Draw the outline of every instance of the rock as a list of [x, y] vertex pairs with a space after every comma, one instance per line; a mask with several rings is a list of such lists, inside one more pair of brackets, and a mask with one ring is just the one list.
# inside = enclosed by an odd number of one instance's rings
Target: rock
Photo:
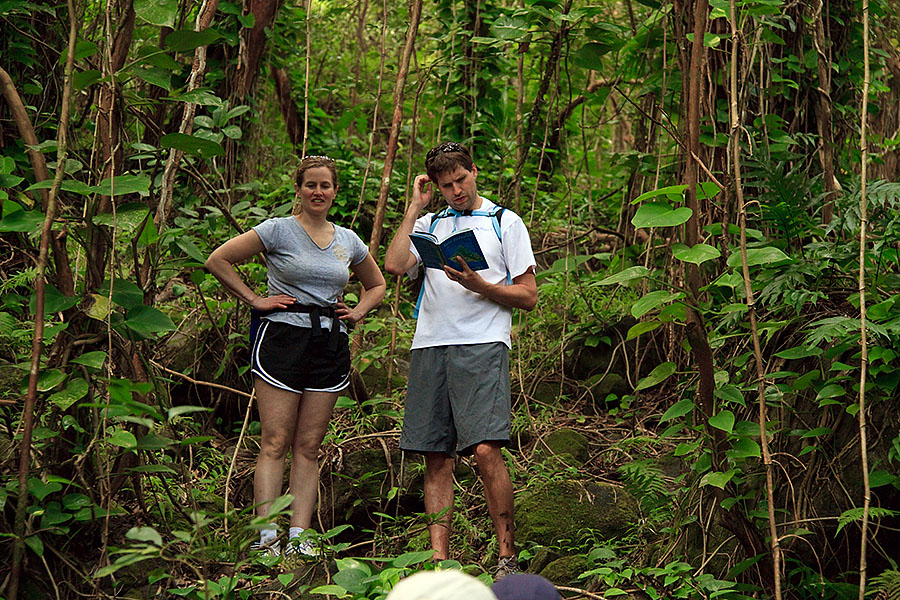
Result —
[[632, 523], [638, 519], [638, 502], [624, 489], [606, 483], [571, 481], [552, 481], [524, 499], [516, 508], [517, 539], [522, 542], [529, 541], [548, 546], [557, 545], [561, 539], [577, 540], [585, 529], [590, 529], [598, 539], [612, 539], [624, 535]]
[[585, 555], [574, 555], [560, 558], [551, 562], [538, 573], [558, 586], [570, 586], [568, 585], [579, 583], [578, 576], [589, 570], [591, 566]]
[[583, 465], [589, 458], [588, 438], [576, 430], [569, 428], [561, 428], [547, 435], [544, 441], [546, 445], [555, 456], [558, 456], [570, 464]]

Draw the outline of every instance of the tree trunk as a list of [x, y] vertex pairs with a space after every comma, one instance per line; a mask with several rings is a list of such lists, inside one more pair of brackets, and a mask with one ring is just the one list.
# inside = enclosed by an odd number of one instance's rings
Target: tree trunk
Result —
[[245, 28], [241, 30], [240, 59], [238, 70], [235, 77], [234, 96], [238, 101], [242, 101], [250, 92], [256, 79], [260, 60], [265, 48], [266, 36], [266, 31], [273, 23], [280, 7], [280, 0], [250, 0], [249, 14], [254, 15], [254, 24], [252, 28]]
[[286, 70], [282, 68], [277, 68], [273, 66], [271, 72], [281, 114], [285, 122], [285, 126], [291, 143], [296, 147], [301, 146], [303, 141], [303, 128], [302, 121], [292, 96], [290, 79]]
[[403, 110], [404, 89], [421, 15], [422, 5], [422, 0], [413, 0], [410, 10], [410, 20], [406, 40], [396, 81], [394, 96], [394, 111], [381, 182], [372, 231], [369, 243], [369, 251], [374, 255], [377, 251], [380, 244], [383, 231], [384, 214], [386, 209], [387, 199], [390, 189], [390, 181], [398, 146]]

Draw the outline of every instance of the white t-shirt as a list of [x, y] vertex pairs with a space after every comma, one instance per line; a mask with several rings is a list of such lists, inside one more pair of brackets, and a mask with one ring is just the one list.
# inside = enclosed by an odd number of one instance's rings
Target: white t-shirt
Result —
[[[502, 342], [511, 347], [510, 337], [512, 309], [488, 299], [449, 279], [442, 270], [425, 269], [424, 289], [412, 349], [439, 346]], [[473, 229], [490, 268], [478, 272], [487, 282], [504, 285], [508, 276], [513, 279], [536, 266], [527, 229], [519, 216], [507, 208], [500, 218], [502, 245], [495, 232], [492, 218], [488, 216], [454, 216], [438, 219], [432, 232], [440, 241], [458, 229]], [[414, 231], [428, 233], [434, 214], [430, 213], [416, 220]], [[491, 211], [496, 205], [482, 197], [482, 204], [478, 211]], [[418, 266], [409, 272], [410, 277], [417, 277]], [[413, 245], [410, 249], [421, 264], [421, 260]]]

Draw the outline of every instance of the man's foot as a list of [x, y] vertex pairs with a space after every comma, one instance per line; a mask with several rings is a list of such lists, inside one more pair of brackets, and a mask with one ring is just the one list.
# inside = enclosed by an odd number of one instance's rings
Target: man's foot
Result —
[[497, 566], [492, 570], [492, 575], [495, 582], [499, 581], [509, 575], [522, 572], [515, 556], [507, 556], [505, 557], [499, 557]]
[[300, 540], [299, 538], [291, 539], [285, 551], [286, 556], [294, 555], [296, 556], [316, 558], [320, 556], [321, 551], [313, 540]]
[[281, 554], [280, 547], [280, 543], [277, 539], [266, 543], [254, 542], [250, 547], [251, 554], [256, 554], [257, 556], [268, 557], [277, 557]]

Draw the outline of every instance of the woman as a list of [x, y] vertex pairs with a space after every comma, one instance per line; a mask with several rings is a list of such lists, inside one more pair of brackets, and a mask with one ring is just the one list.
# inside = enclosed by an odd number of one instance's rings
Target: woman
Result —
[[[352, 231], [329, 222], [327, 218], [338, 189], [338, 179], [333, 158], [311, 155], [302, 160], [295, 173], [295, 187], [301, 210], [297, 216], [270, 219], [219, 246], [209, 257], [205, 266], [231, 293], [263, 315], [252, 345], [251, 365], [261, 424], [261, 444], [254, 477], [254, 498], [259, 516], [268, 516], [271, 502], [281, 495], [285, 455], [291, 450], [290, 492], [293, 496], [288, 552], [316, 555], [316, 548], [310, 540], [299, 541], [301, 532], [310, 526], [317, 498], [318, 482], [317, 455], [339, 392], [349, 385], [350, 355], [345, 323], [356, 323], [383, 300], [386, 289], [385, 279], [363, 241]], [[259, 253], [266, 255], [269, 297], [259, 297], [242, 281], [233, 266]], [[348, 266], [365, 288], [354, 309], [342, 303], [342, 290], [349, 280]], [[279, 555], [276, 524], [270, 523], [260, 532], [259, 550], [268, 555]]]

